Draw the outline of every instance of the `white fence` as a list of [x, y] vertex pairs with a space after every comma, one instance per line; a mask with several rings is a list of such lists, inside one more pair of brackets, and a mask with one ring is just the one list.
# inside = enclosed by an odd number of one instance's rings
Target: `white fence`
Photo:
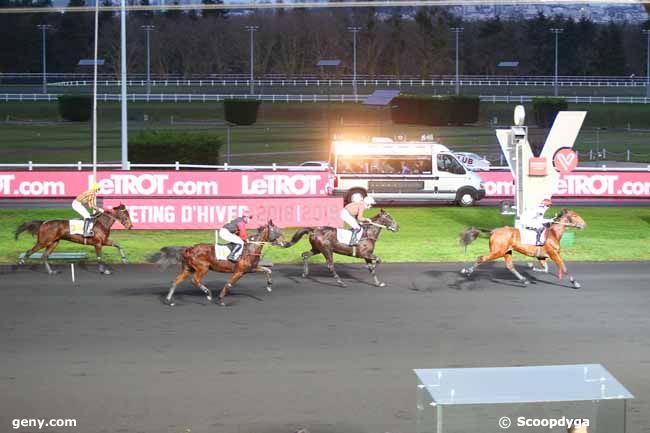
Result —
[[[351, 102], [362, 102], [370, 95], [334, 94], [329, 95], [317, 94], [306, 95], [302, 94], [259, 94], [255, 95], [245, 94], [178, 94], [174, 93], [160, 94], [138, 94], [127, 95], [127, 101], [158, 102], [218, 102], [227, 99], [249, 99], [270, 102], [299, 102], [303, 103], [314, 102], [332, 102], [336, 103]], [[595, 104], [650, 104], [650, 97], [620, 96], [560, 96], [570, 103]], [[44, 94], [38, 93], [20, 94], [0, 93], [0, 101], [20, 101], [24, 102], [35, 101], [56, 101], [60, 94]], [[481, 102], [494, 103], [524, 103], [529, 102], [540, 96], [479, 95]], [[121, 101], [120, 94], [105, 94], [97, 94], [98, 101]]]
[[[459, 86], [464, 87], [489, 86], [494, 87], [551, 87], [555, 85], [554, 77], [518, 78], [520, 77], [486, 78], [464, 77], [459, 79]], [[336, 87], [351, 86], [355, 83], [353, 79], [332, 79], [301, 78], [297, 79], [261, 79], [253, 80], [254, 85], [260, 87]], [[356, 85], [362, 87], [366, 86], [379, 87], [417, 87], [452, 86], [456, 84], [455, 76], [435, 79], [356, 79]], [[154, 87], [250, 87], [250, 80], [244, 79], [166, 79], [161, 80], [153, 79], [150, 85]], [[590, 79], [586, 80], [558, 80], [558, 86], [564, 87], [646, 87], [648, 83], [644, 80], [629, 79], [625, 80]], [[75, 80], [49, 83], [48, 86], [73, 87], [84, 87], [93, 85], [93, 80]], [[100, 80], [97, 85], [104, 86], [121, 86], [121, 80]], [[127, 86], [147, 86], [147, 80], [127, 80]]]
[[[324, 171], [328, 170], [317, 166], [310, 166], [280, 165], [275, 163], [268, 165], [231, 165], [227, 164], [217, 165], [206, 165], [184, 164], [177, 162], [170, 164], [132, 164], [127, 161], [127, 170], [136, 169], [173, 169], [177, 171], [184, 169], [194, 169], [232, 171]], [[0, 170], [7, 170], [26, 169], [29, 171], [40, 169], [75, 169], [79, 171], [93, 168], [93, 164], [80, 162], [74, 163], [43, 164], [30, 161], [26, 163], [0, 163]], [[604, 164], [592, 167], [578, 167], [574, 171], [626, 171], [631, 172], [646, 171], [650, 171], [650, 163], [646, 166], [630, 167], [614, 167]], [[121, 163], [99, 163], [95, 165], [99, 169], [121, 169]], [[500, 171], [509, 170], [508, 166], [492, 166], [489, 171]]]

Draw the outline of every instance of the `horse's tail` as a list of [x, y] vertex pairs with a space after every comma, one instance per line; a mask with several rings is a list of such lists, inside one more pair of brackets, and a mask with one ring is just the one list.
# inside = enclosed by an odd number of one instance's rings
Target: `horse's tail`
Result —
[[166, 269], [170, 266], [181, 264], [185, 262], [184, 254], [188, 247], [178, 246], [168, 246], [166, 247], [162, 247], [159, 252], [154, 253], [147, 257], [147, 262], [159, 265], [162, 269]]
[[295, 232], [292, 238], [289, 242], [283, 244], [283, 248], [288, 248], [296, 244], [303, 236], [307, 234], [311, 234], [313, 232], [314, 228], [302, 228]]
[[15, 233], [15, 239], [17, 240], [20, 234], [25, 231], [30, 232], [33, 236], [37, 234], [39, 229], [44, 221], [40, 220], [35, 220], [26, 222], [16, 228]]
[[493, 231], [490, 229], [486, 229], [473, 227], [469, 227], [464, 231], [461, 234], [459, 239], [460, 243], [466, 250], [468, 245], [475, 241], [479, 237], [481, 233], [490, 233]]

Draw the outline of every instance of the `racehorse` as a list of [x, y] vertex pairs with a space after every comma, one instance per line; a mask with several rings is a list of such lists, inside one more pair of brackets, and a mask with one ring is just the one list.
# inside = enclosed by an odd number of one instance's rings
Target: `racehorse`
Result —
[[507, 268], [521, 282], [525, 284], [529, 283], [528, 279], [521, 275], [515, 268], [513, 264], [512, 254], [513, 250], [530, 257], [536, 257], [542, 266], [542, 269], [531, 266], [534, 271], [548, 272], [548, 266], [546, 260], [550, 258], [558, 266], [558, 278], [562, 279], [564, 274], [567, 274], [574, 288], [578, 289], [582, 286], [569, 274], [566, 266], [560, 255], [560, 241], [567, 227], [574, 227], [578, 229], [584, 229], [586, 225], [585, 221], [576, 213], [567, 209], [563, 209], [556, 217], [548, 230], [544, 246], [526, 245], [522, 244], [519, 230], [512, 227], [504, 227], [491, 230], [470, 227], [461, 234], [461, 244], [466, 247], [482, 233], [490, 233], [489, 243], [490, 249], [490, 254], [478, 258], [474, 265], [461, 270], [461, 274], [470, 276], [480, 264], [503, 257]]
[[112, 272], [105, 268], [101, 259], [102, 246], [112, 246], [118, 249], [120, 254], [122, 263], [126, 263], [126, 257], [120, 244], [109, 239], [111, 228], [117, 220], [126, 228], [131, 230], [133, 226], [126, 205], [121, 204], [113, 208], [112, 212], [106, 211], [95, 217], [92, 237], [85, 237], [80, 234], [70, 234], [69, 220], [33, 220], [20, 225], [15, 232], [16, 241], [20, 234], [25, 231], [37, 236], [37, 242], [30, 250], [26, 251], [24, 255], [19, 261], [20, 265], [24, 264], [26, 259], [38, 250], [45, 248], [42, 260], [50, 276], [58, 272], [52, 270], [47, 260], [49, 256], [58, 245], [61, 239], [85, 245], [94, 245], [99, 272], [108, 275]]
[[353, 247], [339, 242], [337, 238], [337, 229], [332, 227], [303, 228], [296, 232], [289, 243], [285, 244], [285, 247], [290, 247], [300, 240], [305, 234], [309, 234], [309, 241], [311, 245], [311, 250], [302, 253], [303, 265], [302, 277], [306, 278], [309, 273], [308, 261], [310, 257], [322, 253], [326, 260], [328, 268], [339, 285], [345, 288], [345, 284], [341, 279], [334, 268], [333, 253], [364, 259], [377, 287], [385, 287], [385, 282], [380, 282], [376, 274], [376, 266], [381, 263], [380, 258], [374, 255], [375, 245], [383, 228], [393, 232], [399, 232], [399, 226], [396, 222], [385, 210], [381, 208], [380, 213], [371, 218], [371, 222], [362, 224], [363, 234], [357, 246]]
[[220, 292], [218, 304], [225, 307], [225, 298], [234, 285], [245, 273], [258, 272], [265, 272], [268, 293], [272, 291], [272, 270], [259, 264], [262, 250], [265, 244], [283, 246], [284, 242], [281, 231], [269, 220], [267, 224], [259, 228], [257, 234], [252, 236], [246, 244], [239, 260], [235, 264], [227, 260], [218, 260], [215, 251], [215, 245], [204, 243], [196, 244], [190, 247], [164, 247], [149, 258], [150, 262], [163, 265], [181, 264], [181, 271], [175, 278], [167, 296], [163, 301], [166, 305], [174, 306], [173, 295], [176, 288], [193, 273], [192, 282], [206, 294], [208, 301], [212, 301], [212, 291], [200, 281], [209, 270], [232, 274]]

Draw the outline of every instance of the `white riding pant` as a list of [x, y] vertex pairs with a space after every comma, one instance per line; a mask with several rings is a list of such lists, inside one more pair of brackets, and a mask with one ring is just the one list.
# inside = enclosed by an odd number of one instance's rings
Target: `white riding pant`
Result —
[[76, 200], [75, 199], [72, 203], [72, 207], [83, 219], [87, 219], [91, 218], [91, 217], [88, 211], [84, 205], [80, 202]]
[[219, 231], [219, 236], [223, 239], [229, 243], [233, 243], [238, 244], [243, 246], [244, 242], [240, 237], [235, 234], [231, 233], [228, 229], [222, 227]]
[[[362, 230], [356, 218], [351, 215], [347, 209], [342, 209], [340, 215], [341, 219], [346, 223], [353, 229], [357, 230], [358, 229]], [[359, 234], [359, 238], [360, 240], [361, 236], [362, 231], [360, 231]]]

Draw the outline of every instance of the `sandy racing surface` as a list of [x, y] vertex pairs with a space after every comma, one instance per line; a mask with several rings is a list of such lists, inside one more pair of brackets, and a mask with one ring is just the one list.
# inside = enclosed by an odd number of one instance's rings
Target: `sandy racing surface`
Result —
[[[650, 432], [650, 275], [648, 263], [568, 263], [584, 289], [577, 291], [549, 275], [525, 273], [538, 281], [526, 287], [516, 283], [501, 263], [485, 267], [469, 282], [457, 274], [460, 264], [381, 265], [378, 274], [390, 284], [383, 288], [370, 287], [368, 273], [359, 266], [337, 266], [342, 277], [350, 283], [346, 289], [335, 286], [324, 266], [312, 266], [313, 278], [302, 280], [299, 266], [275, 266], [273, 294], [265, 293], [263, 275], [248, 275], [240, 281], [227, 309], [208, 304], [200, 291], [186, 282], [177, 292], [177, 307], [163, 307], [158, 298], [166, 292], [173, 272], [142, 266], [117, 267], [114, 275], [107, 277], [96, 274], [93, 267], [77, 270], [77, 284], [71, 284], [69, 270], [50, 278], [40, 269], [1, 270], [0, 278], [2, 339], [0, 346], [0, 431], [11, 431], [12, 418], [77, 418], [77, 428], [41, 430], [68, 432], [290, 433], [304, 426], [312, 433], [415, 432], [416, 383], [412, 368], [498, 366], [583, 363], [603, 363], [636, 397], [629, 406], [628, 432]], [[221, 288], [225, 275], [212, 274], [205, 280], [210, 288]]]

